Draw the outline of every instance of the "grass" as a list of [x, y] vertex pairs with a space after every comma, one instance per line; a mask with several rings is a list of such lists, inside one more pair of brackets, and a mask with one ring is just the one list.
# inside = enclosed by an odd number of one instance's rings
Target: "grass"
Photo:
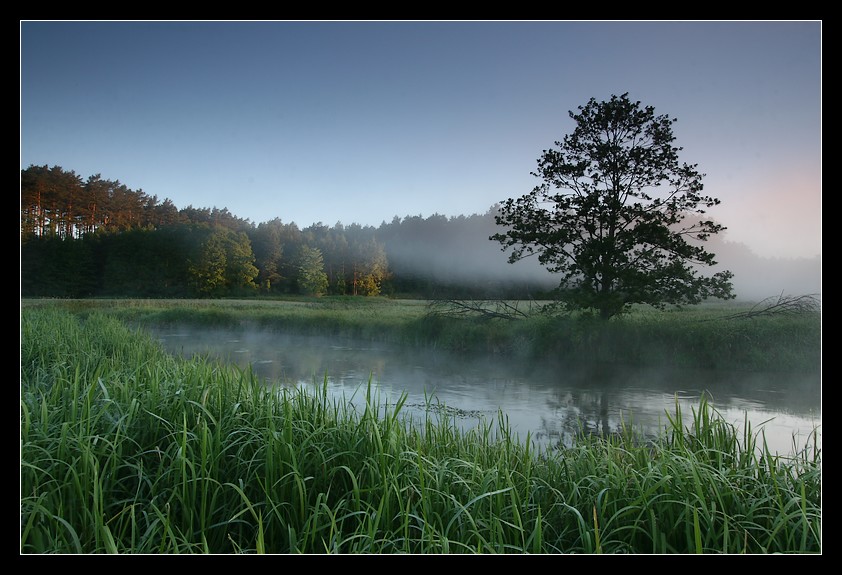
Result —
[[725, 319], [736, 311], [751, 309], [752, 304], [714, 303], [688, 308], [660, 311], [642, 307], [606, 323], [587, 315], [531, 316], [513, 321], [487, 320], [476, 317], [447, 317], [429, 313], [428, 302], [420, 300], [397, 300], [382, 298], [323, 297], [272, 300], [24, 300], [23, 307], [59, 305], [83, 316], [96, 311], [105, 311], [131, 325], [185, 324], [213, 327], [255, 326], [264, 329], [312, 335], [338, 336], [463, 352], [491, 353], [536, 359], [549, 358], [624, 365], [758, 371], [786, 371], [817, 372], [821, 365], [821, 313]]
[[676, 408], [659, 439], [642, 442], [633, 429], [607, 438], [584, 436], [572, 448], [549, 452], [513, 439], [503, 415], [492, 433], [490, 425], [463, 432], [447, 417], [414, 421], [402, 416], [402, 400], [385, 404], [370, 385], [359, 390], [367, 399], [361, 409], [327, 396], [326, 383], [311, 394], [281, 385], [265, 386], [249, 371], [198, 359], [186, 361], [171, 357], [141, 331], [133, 329], [109, 308], [24, 305], [21, 318], [21, 553], [227, 554], [282, 553], [346, 554], [561, 553], [718, 554], [821, 553], [821, 451], [817, 447], [787, 458], [769, 453], [748, 429], [738, 432], [705, 400], [689, 415]]

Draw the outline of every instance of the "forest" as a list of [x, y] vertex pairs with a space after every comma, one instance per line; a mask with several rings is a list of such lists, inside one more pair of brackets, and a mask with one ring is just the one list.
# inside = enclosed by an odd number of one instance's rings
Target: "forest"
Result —
[[[423, 298], [495, 298], [540, 299], [546, 297], [558, 282], [533, 259], [510, 265], [499, 244], [488, 239], [499, 230], [494, 217], [500, 206], [492, 204], [485, 213], [452, 217], [441, 215], [396, 217], [377, 226], [318, 222], [303, 228], [281, 216], [259, 223], [237, 217], [226, 209], [188, 206], [180, 209], [171, 201], [128, 188], [117, 180], [106, 180], [98, 174], [85, 178], [60, 166], [32, 165], [21, 171], [21, 207], [20, 288], [22, 297], [86, 298], [95, 297], [171, 298], [278, 296], [290, 294], [412, 297]], [[746, 246], [716, 239], [711, 247], [721, 264], [735, 268], [737, 295], [760, 298], [781, 293], [814, 293], [820, 291], [820, 258], [773, 261], [753, 255]], [[754, 295], [754, 280], [765, 290]]]

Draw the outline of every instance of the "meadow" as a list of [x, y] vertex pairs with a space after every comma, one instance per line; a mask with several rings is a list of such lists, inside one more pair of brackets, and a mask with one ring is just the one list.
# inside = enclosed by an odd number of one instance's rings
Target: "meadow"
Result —
[[95, 311], [106, 312], [132, 326], [180, 324], [202, 327], [253, 327], [299, 334], [333, 336], [463, 352], [491, 353], [539, 359], [547, 358], [627, 365], [693, 367], [755, 371], [819, 371], [821, 364], [821, 312], [762, 314], [746, 318], [732, 317], [752, 309], [758, 304], [713, 302], [696, 306], [659, 310], [642, 306], [625, 315], [606, 322], [585, 314], [545, 314], [538, 311], [543, 302], [513, 302], [524, 315], [509, 321], [486, 316], [448, 314], [428, 300], [349, 297], [295, 298], [283, 300], [138, 300], [102, 299], [80, 300], [23, 300], [22, 307], [58, 305], [82, 317]]
[[[281, 384], [268, 386], [246, 370], [201, 358], [181, 359], [167, 355], [142, 326], [169, 323], [213, 326], [248, 325], [313, 334], [353, 336], [419, 346], [542, 357], [551, 354], [596, 361], [765, 369], [821, 369], [820, 314], [776, 315], [727, 320], [739, 307], [719, 305], [668, 311], [640, 310], [606, 324], [585, 316], [535, 316], [513, 321], [432, 314], [427, 302], [363, 298], [325, 298], [282, 301], [25, 300], [21, 309], [21, 554], [235, 554], [239, 553], [312, 554], [559, 554], [685, 554], [812, 554], [821, 553], [821, 448], [782, 458], [763, 449], [749, 427], [739, 432], [703, 400], [692, 413], [672, 412], [660, 439], [641, 441], [633, 428], [612, 437], [585, 436], [571, 449], [544, 451], [482, 427], [464, 433], [446, 419], [406, 421], [399, 401], [385, 404], [369, 384], [365, 410], [352, 409], [320, 393], [305, 393]], [[501, 413], [498, 429], [507, 429]]]

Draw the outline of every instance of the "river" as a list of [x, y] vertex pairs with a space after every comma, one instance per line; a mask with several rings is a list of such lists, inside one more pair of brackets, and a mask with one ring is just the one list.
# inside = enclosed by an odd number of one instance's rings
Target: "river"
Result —
[[405, 393], [407, 398], [402, 412], [417, 421], [427, 415], [427, 405], [436, 404], [464, 430], [484, 422], [497, 425], [501, 412], [510, 430], [522, 440], [528, 436], [542, 447], [569, 446], [579, 431], [615, 433], [628, 424], [649, 437], [661, 432], [679, 405], [687, 427], [703, 393], [725, 420], [744, 430], [747, 422], [755, 432], [762, 432], [771, 451], [786, 455], [812, 445], [814, 432], [821, 449], [821, 374], [732, 372], [680, 369], [659, 370], [609, 365], [570, 367], [550, 360], [528, 361], [496, 356], [454, 354], [449, 352], [401, 348], [383, 344], [239, 329], [201, 329], [169, 327], [150, 330], [168, 352], [186, 357], [208, 355], [252, 369], [259, 377], [306, 389], [327, 384], [328, 394], [363, 407], [366, 387], [370, 381], [382, 404], [393, 404]]

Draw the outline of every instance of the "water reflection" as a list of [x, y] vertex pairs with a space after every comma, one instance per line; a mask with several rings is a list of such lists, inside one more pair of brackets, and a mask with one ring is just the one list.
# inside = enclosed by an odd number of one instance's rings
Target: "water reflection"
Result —
[[403, 412], [417, 421], [425, 418], [428, 399], [451, 408], [444, 413], [464, 429], [486, 422], [496, 424], [501, 410], [510, 430], [522, 438], [528, 435], [542, 446], [569, 445], [580, 431], [605, 434], [618, 433], [625, 424], [646, 435], [658, 434], [667, 424], [666, 413], [674, 414], [677, 403], [682, 409], [686, 426], [702, 395], [707, 394], [718, 411], [730, 422], [743, 429], [747, 420], [753, 430], [762, 430], [771, 449], [785, 454], [812, 444], [811, 433], [818, 428], [818, 443], [821, 448], [821, 377], [817, 374], [730, 372], [673, 369], [664, 371], [603, 365], [582, 367], [563, 366], [550, 359], [528, 362], [496, 357], [460, 355], [342, 340], [282, 334], [275, 332], [236, 330], [192, 330], [185, 328], [152, 330], [168, 351], [186, 356], [210, 354], [244, 367], [250, 365], [260, 377], [306, 388], [323, 384], [326, 376], [328, 392], [362, 407], [365, 400], [364, 386], [371, 380], [383, 404], [394, 404], [404, 392], [408, 395]]

